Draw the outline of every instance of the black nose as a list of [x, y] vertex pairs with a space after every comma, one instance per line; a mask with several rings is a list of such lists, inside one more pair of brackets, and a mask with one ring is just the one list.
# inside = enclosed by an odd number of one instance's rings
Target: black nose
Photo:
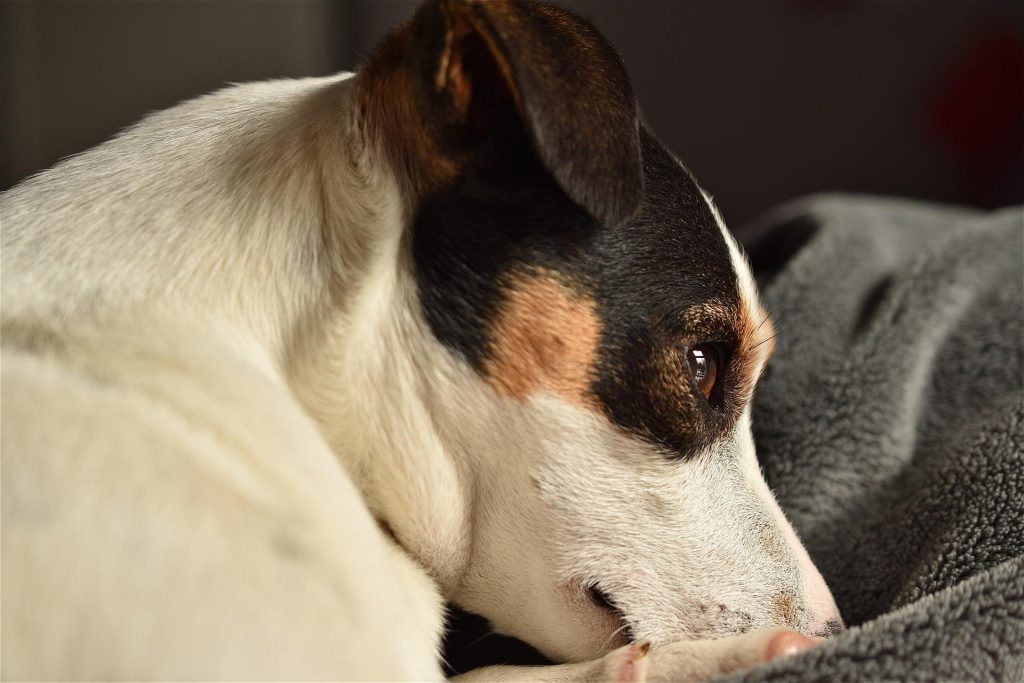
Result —
[[820, 637], [828, 637], [833, 636], [845, 630], [845, 626], [842, 620], [836, 619], [827, 621], [822, 629], [812, 635]]

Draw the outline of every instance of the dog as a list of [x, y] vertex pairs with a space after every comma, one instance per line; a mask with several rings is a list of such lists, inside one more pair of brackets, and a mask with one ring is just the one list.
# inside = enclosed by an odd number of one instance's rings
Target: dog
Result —
[[294, 679], [433, 680], [443, 678], [439, 649], [448, 601], [476, 614], [563, 664], [534, 668], [492, 667], [466, 673], [466, 680], [701, 679], [811, 647], [843, 626], [834, 600], [761, 476], [751, 435], [750, 399], [772, 350], [773, 330], [743, 256], [706, 192], [642, 124], [623, 62], [591, 23], [565, 10], [531, 2], [427, 0], [409, 21], [393, 29], [354, 75], [238, 85], [151, 115], [114, 139], [23, 182], [2, 196], [3, 678], [8, 679]]

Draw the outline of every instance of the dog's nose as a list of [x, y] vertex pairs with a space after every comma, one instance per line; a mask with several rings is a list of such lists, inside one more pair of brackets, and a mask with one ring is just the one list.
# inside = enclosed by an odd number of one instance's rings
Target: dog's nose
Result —
[[842, 619], [831, 592], [824, 579], [791, 526], [780, 513], [780, 524], [782, 533], [794, 557], [800, 577], [800, 589], [804, 606], [807, 611], [800, 627], [804, 632], [822, 637], [836, 633], [844, 628]]
[[844, 629], [844, 624], [833, 597], [824, 579], [807, 554], [801, 546], [798, 556], [798, 564], [801, 574], [805, 604], [809, 610], [809, 624], [805, 622], [805, 632], [822, 637], [826, 637], [836, 634]]

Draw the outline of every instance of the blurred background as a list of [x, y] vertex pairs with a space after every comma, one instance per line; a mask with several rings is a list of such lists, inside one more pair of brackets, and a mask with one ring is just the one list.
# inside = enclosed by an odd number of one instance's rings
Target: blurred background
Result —
[[[605, 0], [560, 3], [589, 16], [622, 52], [649, 127], [696, 173], [734, 227], [786, 199], [822, 189], [880, 193], [989, 207], [1022, 202], [1024, 194], [1024, 4], [1016, 1], [942, 1], [853, 2], [842, 0], [691, 2]], [[414, 2], [93, 0], [4, 0], [0, 5], [0, 181], [5, 189], [62, 158], [97, 144], [147, 113], [234, 82], [325, 74], [354, 68], [388, 26], [412, 13]]]

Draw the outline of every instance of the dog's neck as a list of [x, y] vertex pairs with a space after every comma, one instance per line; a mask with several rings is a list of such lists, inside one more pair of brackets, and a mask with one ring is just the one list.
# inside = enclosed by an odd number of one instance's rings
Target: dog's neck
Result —
[[[286, 380], [348, 472], [383, 528], [427, 569], [447, 596], [454, 592], [469, 560], [472, 478], [468, 463], [454, 456], [438, 426], [450, 421], [448, 396], [437, 396], [439, 386], [473, 386], [466, 376], [468, 370], [439, 345], [422, 317], [410, 259], [407, 203], [393, 174], [365, 137], [356, 113], [347, 108], [326, 135], [338, 137], [319, 148], [324, 222], [323, 252], [330, 274], [316, 307], [294, 323], [281, 366]], [[324, 150], [345, 150], [341, 157], [323, 159]]]
[[405, 247], [405, 206], [393, 177], [368, 150], [349, 104], [353, 78], [332, 78], [234, 87], [151, 117], [115, 140], [68, 161], [5, 194], [4, 263], [3, 315], [5, 334], [17, 328], [53, 329], [54, 334], [102, 337], [110, 319], [150, 320], [177, 330], [183, 325], [233, 356], [246, 359], [287, 386], [301, 402], [363, 494], [371, 511], [448, 591], [456, 584], [468, 553], [467, 498], [472, 484], [440, 443], [424, 377], [441, 355], [420, 316]]

